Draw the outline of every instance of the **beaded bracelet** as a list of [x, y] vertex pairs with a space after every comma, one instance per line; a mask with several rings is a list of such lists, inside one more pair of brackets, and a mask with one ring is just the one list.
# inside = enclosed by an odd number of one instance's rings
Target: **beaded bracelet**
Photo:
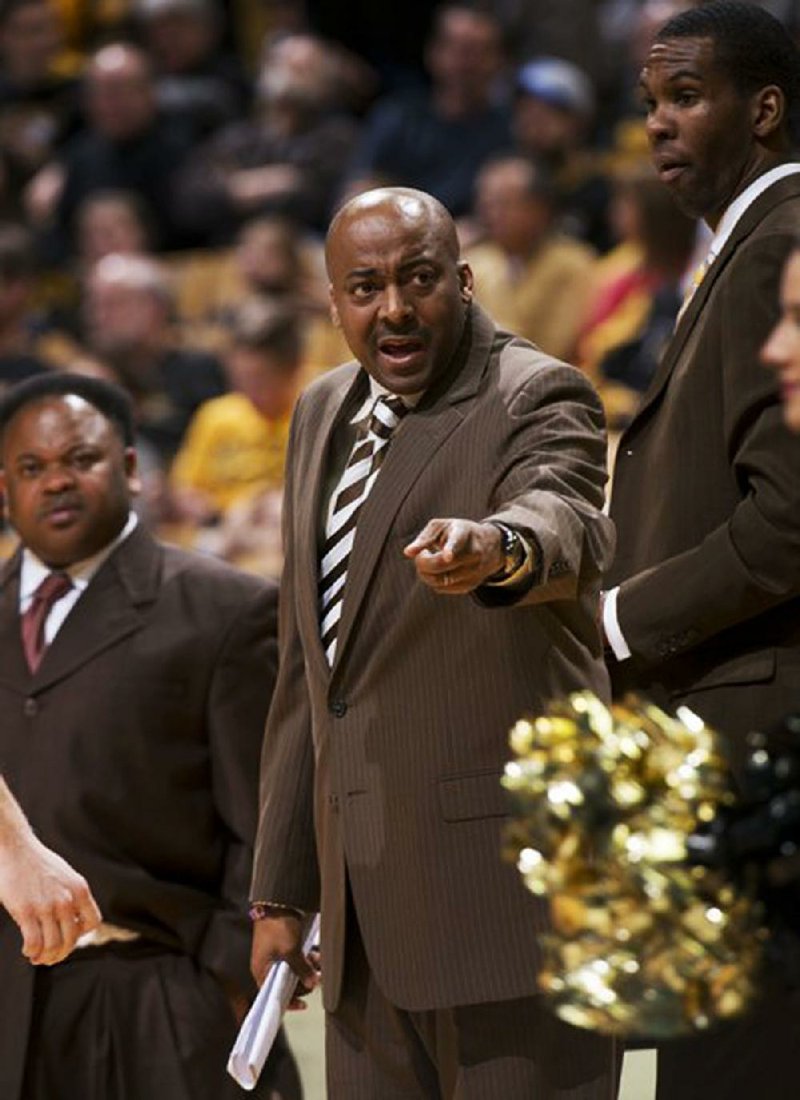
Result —
[[302, 911], [293, 906], [272, 902], [257, 901], [252, 903], [249, 909], [249, 916], [252, 922], [261, 920], [271, 916], [290, 915], [302, 919], [304, 915]]

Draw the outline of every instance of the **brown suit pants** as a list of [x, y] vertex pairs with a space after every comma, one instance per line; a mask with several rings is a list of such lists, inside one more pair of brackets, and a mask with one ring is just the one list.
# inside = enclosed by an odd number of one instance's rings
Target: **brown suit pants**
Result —
[[431, 1011], [405, 1011], [391, 1004], [377, 985], [369, 967], [352, 905], [348, 908], [348, 935], [344, 986], [338, 1009], [326, 1017], [326, 1057], [328, 1100], [574, 1100], [616, 1100], [622, 1052], [614, 1042], [563, 1024], [535, 997]]

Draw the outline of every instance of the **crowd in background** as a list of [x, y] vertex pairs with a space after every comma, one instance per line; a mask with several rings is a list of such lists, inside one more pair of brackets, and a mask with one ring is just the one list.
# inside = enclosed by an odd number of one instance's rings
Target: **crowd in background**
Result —
[[[314, 376], [350, 356], [329, 318], [321, 238], [339, 202], [380, 183], [415, 186], [436, 195], [456, 217], [464, 252], [475, 273], [477, 298], [500, 325], [586, 370], [602, 394], [612, 429], [629, 420], [673, 325], [695, 255], [703, 253], [703, 229], [681, 213], [649, 169], [636, 77], [653, 30], [690, 0], [497, 0], [485, 4], [408, 1], [402, 9], [360, 0], [56, 0], [0, 0], [0, 388], [47, 369], [79, 371], [121, 382], [134, 399], [145, 488], [138, 506], [144, 519], [162, 532], [268, 574], [278, 571], [280, 498], [289, 421], [297, 394]], [[800, 2], [775, 0], [762, 4], [800, 34]]]

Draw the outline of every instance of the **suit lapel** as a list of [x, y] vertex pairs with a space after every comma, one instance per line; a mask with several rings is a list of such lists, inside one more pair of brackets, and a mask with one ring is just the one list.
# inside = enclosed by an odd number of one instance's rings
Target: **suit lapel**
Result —
[[475, 395], [485, 372], [495, 331], [493, 323], [473, 304], [467, 346], [460, 354], [464, 364], [439, 397], [433, 393], [406, 417], [390, 445], [378, 478], [359, 515], [354, 545], [350, 557], [333, 669], [334, 673], [343, 656], [378, 560], [401, 504], [439, 448], [465, 417], [465, 402]]
[[341, 378], [328, 394], [319, 416], [308, 424], [304, 431], [310, 439], [307, 458], [299, 467], [310, 472], [309, 484], [299, 486], [296, 524], [297, 549], [295, 555], [298, 565], [295, 583], [298, 605], [298, 618], [304, 639], [304, 650], [319, 667], [318, 671], [327, 676], [329, 669], [322, 646], [319, 627], [318, 572], [318, 539], [322, 496], [332, 436], [338, 426], [346, 419], [353, 416], [363, 398], [364, 374], [354, 365], [351, 371], [343, 371]]
[[19, 581], [21, 562], [21, 551], [19, 548], [10, 560], [4, 564], [0, 578], [0, 651], [3, 655], [3, 660], [0, 666], [0, 682], [16, 690], [28, 679], [30, 675], [22, 646], [19, 613]]
[[38, 670], [30, 679], [31, 691], [40, 691], [67, 677], [101, 653], [142, 627], [144, 620], [143, 608], [157, 597], [160, 577], [161, 551], [155, 542], [141, 527], [137, 527], [103, 564], [69, 614], [53, 642], [46, 651]]
[[705, 305], [712, 290], [741, 243], [754, 231], [769, 211], [788, 199], [797, 197], [800, 193], [800, 176], [794, 175], [780, 180], [771, 186], [749, 207], [738, 221], [724, 247], [708, 270], [684, 312], [668, 345], [647, 390], [634, 420], [622, 440], [656, 402], [662, 394], [681, 355], [690, 334], [697, 323], [702, 323]]

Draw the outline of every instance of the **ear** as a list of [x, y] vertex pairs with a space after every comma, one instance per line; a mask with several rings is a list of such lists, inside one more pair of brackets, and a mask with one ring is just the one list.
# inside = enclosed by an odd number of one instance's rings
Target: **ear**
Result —
[[341, 322], [338, 310], [334, 298], [333, 288], [330, 283], [328, 287], [329, 307], [329, 312], [332, 323], [337, 329], [341, 328]]
[[786, 108], [785, 96], [782, 90], [776, 85], [768, 85], [755, 94], [752, 101], [753, 113], [753, 134], [759, 139], [763, 140], [767, 139], [781, 129], [785, 120]]
[[461, 298], [464, 303], [468, 304], [472, 301], [474, 292], [474, 282], [472, 270], [468, 264], [464, 261], [459, 261], [458, 268], [458, 273], [461, 290]]
[[138, 473], [138, 463], [136, 451], [134, 447], [126, 447], [124, 451], [124, 465], [127, 483], [130, 491], [132, 495], [138, 495], [142, 490], [142, 483]]

